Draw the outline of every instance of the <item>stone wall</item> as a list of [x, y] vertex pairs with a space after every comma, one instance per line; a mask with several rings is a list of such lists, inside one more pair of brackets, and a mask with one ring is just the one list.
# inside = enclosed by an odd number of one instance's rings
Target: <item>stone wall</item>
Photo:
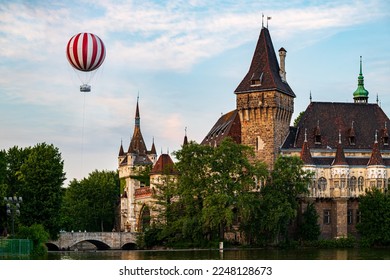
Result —
[[266, 162], [270, 169], [273, 167], [275, 160], [279, 153], [279, 149], [286, 137], [289, 131], [289, 127], [293, 111], [293, 98], [277, 91], [266, 91], [262, 92], [254, 92], [241, 94], [237, 94], [236, 101], [241, 123], [241, 143], [255, 148], [255, 158]]

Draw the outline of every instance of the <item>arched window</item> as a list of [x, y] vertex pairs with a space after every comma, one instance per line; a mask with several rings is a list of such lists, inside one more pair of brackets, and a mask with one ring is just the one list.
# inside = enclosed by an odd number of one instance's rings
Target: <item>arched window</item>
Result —
[[326, 178], [322, 177], [320, 178], [319, 178], [318, 182], [318, 186], [319, 190], [324, 191], [325, 191], [327, 186], [327, 182]]
[[358, 179], [358, 188], [359, 192], [363, 191], [364, 185], [364, 179], [361, 175]]
[[140, 231], [144, 231], [148, 228], [150, 227], [151, 218], [150, 211], [149, 207], [145, 205], [142, 209], [140, 217]]
[[352, 191], [355, 191], [356, 190], [357, 178], [354, 176], [353, 175], [350, 179], [349, 189]]

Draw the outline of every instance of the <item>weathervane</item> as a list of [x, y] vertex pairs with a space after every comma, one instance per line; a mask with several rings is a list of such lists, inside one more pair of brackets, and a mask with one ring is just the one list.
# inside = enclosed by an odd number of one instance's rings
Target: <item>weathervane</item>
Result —
[[[266, 21], [266, 27], [268, 30], [268, 20], [271, 20], [272, 18], [273, 17], [267, 16]], [[264, 15], [262, 12], [262, 28], [264, 28]]]
[[267, 30], [268, 28], [268, 20], [271, 20], [273, 18], [269, 16], [267, 16]]

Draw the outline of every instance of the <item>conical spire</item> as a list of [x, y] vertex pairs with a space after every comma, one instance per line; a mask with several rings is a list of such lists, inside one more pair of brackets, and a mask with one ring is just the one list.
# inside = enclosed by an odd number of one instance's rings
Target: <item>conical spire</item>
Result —
[[187, 131], [187, 127], [185, 127], [185, 138], [184, 136], [183, 146], [187, 145], [188, 144]]
[[377, 130], [375, 134], [375, 139], [373, 148], [371, 156], [369, 161], [367, 165], [369, 166], [372, 165], [384, 165], [384, 162], [380, 152], [377, 136]]
[[129, 153], [133, 153], [141, 155], [146, 155], [147, 151], [145, 143], [141, 132], [140, 125], [140, 117], [138, 100], [139, 98], [137, 97], [136, 111], [135, 116], [135, 125], [133, 134], [129, 147], [128, 151]]
[[[269, 32], [267, 28], [263, 27], [261, 30], [259, 37], [248, 72], [236, 89], [235, 94], [261, 91], [276, 90], [293, 97], [296, 96], [286, 81], [283, 81], [280, 75], [280, 68]], [[285, 55], [286, 50], [282, 49]]]
[[154, 141], [154, 137], [153, 136], [152, 146], [150, 151], [149, 154], [155, 154], [156, 155], [157, 154]]
[[125, 155], [123, 147], [122, 139], [121, 142], [119, 153], [118, 156], [120, 157]]
[[305, 128], [305, 138], [300, 155], [301, 160], [303, 161], [305, 165], [314, 165], [314, 161], [312, 157], [308, 146], [307, 135], [307, 131]]
[[140, 126], [140, 121], [139, 106], [139, 95], [137, 98], [136, 108], [135, 119], [135, 126]]
[[358, 78], [358, 87], [354, 93], [353, 94], [354, 102], [357, 103], [367, 103], [368, 101], [368, 97], [369, 93], [364, 87], [364, 78], [362, 72], [362, 56], [360, 56], [360, 72]]
[[332, 166], [337, 165], [348, 165], [347, 161], [346, 160], [344, 152], [341, 141], [341, 133], [339, 130], [339, 140], [337, 146], [336, 154], [335, 158], [332, 163]]

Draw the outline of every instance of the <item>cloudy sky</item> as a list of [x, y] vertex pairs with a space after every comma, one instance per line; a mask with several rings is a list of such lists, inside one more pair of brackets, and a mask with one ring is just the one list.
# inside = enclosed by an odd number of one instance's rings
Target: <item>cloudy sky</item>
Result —
[[[127, 149], [133, 131], [136, 100], [139, 93], [142, 132], [147, 146], [151, 147], [153, 136], [158, 153], [177, 150], [183, 142], [185, 126], [189, 139], [200, 142], [221, 114], [235, 109], [235, 89], [248, 70], [261, 27], [262, 15], [273, 17], [268, 23], [275, 50], [283, 47], [287, 50], [286, 67], [288, 82], [296, 94], [294, 118], [308, 106], [310, 90], [314, 101], [351, 102], [359, 71], [359, 55], [363, 56], [363, 71], [366, 89], [370, 92], [369, 102], [375, 102], [378, 94], [380, 105], [390, 115], [390, 2], [385, 0], [341, 1], [290, 0], [286, 1], [228, 1], [190, 0], [152, 1], [109, 0], [27, 1], [0, 0], [0, 150], [15, 146], [24, 147], [46, 142], [59, 148], [64, 160], [68, 180], [74, 178], [81, 179], [94, 170], [116, 170], [120, 142]], [[80, 78], [66, 60], [65, 48], [69, 39], [80, 31], [97, 34], [104, 42], [107, 50], [105, 62], [91, 80], [92, 92], [85, 95], [79, 92]]]

